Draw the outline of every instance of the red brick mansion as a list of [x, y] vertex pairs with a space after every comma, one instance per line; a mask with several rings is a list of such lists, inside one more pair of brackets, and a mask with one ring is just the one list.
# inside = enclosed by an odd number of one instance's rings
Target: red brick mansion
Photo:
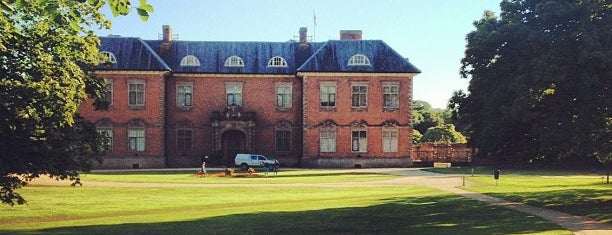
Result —
[[107, 81], [106, 101], [110, 104], [107, 110], [95, 110], [90, 99], [81, 105], [80, 114], [95, 123], [99, 132], [106, 136], [110, 147], [100, 168], [128, 168], [197, 167], [205, 155], [209, 164], [219, 166], [232, 165], [235, 153], [256, 153], [276, 157], [285, 166], [326, 167], [378, 167], [411, 165], [412, 139], [411, 111], [412, 91], [412, 78], [421, 71], [381, 40], [361, 40], [361, 31], [341, 31], [341, 39], [324, 42], [308, 42], [305, 28], [300, 29], [300, 41], [278, 42], [218, 42], [173, 40], [170, 26], [164, 26], [162, 40], [145, 40], [133, 37], [101, 37], [100, 52], [108, 58], [108, 62], [98, 67], [96, 74]]

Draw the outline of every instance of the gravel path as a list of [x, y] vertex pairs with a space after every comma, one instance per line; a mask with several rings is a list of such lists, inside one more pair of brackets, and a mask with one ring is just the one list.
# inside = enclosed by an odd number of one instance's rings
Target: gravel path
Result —
[[[588, 235], [612, 235], [612, 227], [611, 225], [582, 216], [577, 216], [552, 210], [531, 206], [521, 203], [513, 202], [457, 188], [463, 184], [470, 185], [471, 181], [464, 181], [462, 175], [454, 175], [440, 174], [422, 171], [415, 168], [374, 168], [369, 169], [331, 170], [329, 171], [346, 172], [371, 172], [403, 176], [398, 178], [387, 180], [362, 182], [318, 183], [273, 184], [274, 186], [301, 187], [311, 186], [322, 187], [377, 187], [386, 185], [390, 186], [397, 185], [413, 185], [429, 187], [449, 192], [497, 206], [535, 215], [559, 225], [571, 231], [575, 234]], [[137, 183], [115, 182], [89, 182], [83, 181], [86, 187], [199, 187], [226, 187], [230, 186], [245, 187], [268, 187], [272, 184], [183, 184], [161, 183]], [[70, 182], [66, 181], [57, 181], [44, 177], [42, 177], [30, 183], [30, 185], [38, 185], [69, 186]]]

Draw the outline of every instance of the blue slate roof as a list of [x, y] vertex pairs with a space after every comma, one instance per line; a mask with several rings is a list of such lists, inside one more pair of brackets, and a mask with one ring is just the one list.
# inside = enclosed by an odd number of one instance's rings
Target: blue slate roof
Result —
[[[420, 73], [421, 71], [392, 49], [387, 44], [380, 40], [343, 40], [339, 41], [329, 41], [326, 43], [297, 70], [303, 72], [309, 71], [324, 72], [368, 72], [391, 73]], [[356, 54], [361, 54], [366, 56], [370, 62], [371, 66], [354, 66], [348, 64], [349, 59]]]
[[[173, 41], [167, 52], [160, 52], [161, 56], [175, 73], [234, 73], [257, 74], [295, 74], [296, 70], [322, 43], [310, 43], [309, 47], [301, 48], [297, 42], [213, 42], [191, 41]], [[189, 55], [195, 56], [200, 62], [200, 67], [188, 67], [180, 66], [181, 59]], [[285, 59], [288, 67], [284, 68], [268, 67], [268, 61], [275, 56], [279, 56]], [[225, 60], [231, 56], [239, 56], [244, 62], [244, 67], [225, 67]], [[162, 41], [158, 40], [146, 41], [152, 48], [161, 48]]]
[[[298, 72], [368, 72], [391, 73], [420, 73], [421, 71], [383, 42], [379, 40], [335, 40], [318, 43], [308, 43], [308, 46], [301, 46], [299, 42], [216, 42], [194, 41], [172, 41], [169, 46], [164, 46], [161, 40], [142, 40], [138, 38], [120, 37], [101, 37], [100, 51], [110, 51], [117, 57], [117, 64], [100, 66], [99, 69], [106, 70], [138, 70], [169, 71], [176, 73], [214, 73], [269, 74], [294, 74]], [[372, 66], [349, 66], [348, 61], [354, 54], [364, 54], [370, 61]], [[231, 56], [240, 56], [244, 62], [244, 67], [225, 67], [225, 60]], [[275, 56], [283, 57], [287, 63], [287, 68], [268, 67], [268, 61]], [[200, 66], [180, 66], [181, 60], [188, 55], [195, 56], [200, 62]]]
[[117, 59], [117, 63], [110, 63], [98, 66], [97, 70], [122, 70], [155, 71], [170, 71], [170, 68], [155, 51], [142, 40], [140, 38], [126, 37], [101, 37], [101, 44], [99, 48], [100, 51], [107, 51], [113, 53]]

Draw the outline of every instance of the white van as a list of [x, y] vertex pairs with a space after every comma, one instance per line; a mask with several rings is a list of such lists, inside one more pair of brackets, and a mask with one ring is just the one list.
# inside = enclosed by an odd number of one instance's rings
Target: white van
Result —
[[257, 154], [237, 154], [235, 158], [235, 165], [241, 167], [241, 169], [245, 170], [249, 168], [250, 167], [263, 167], [265, 163], [267, 163], [271, 166], [274, 165], [275, 161], [273, 158]]

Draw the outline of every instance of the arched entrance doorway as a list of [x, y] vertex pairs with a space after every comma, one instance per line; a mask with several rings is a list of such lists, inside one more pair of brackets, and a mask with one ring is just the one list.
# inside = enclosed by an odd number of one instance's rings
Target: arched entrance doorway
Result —
[[233, 166], [234, 162], [234, 158], [237, 153], [247, 153], [246, 140], [246, 135], [242, 131], [236, 130], [228, 130], [223, 133], [221, 138], [222, 140], [221, 146], [223, 158], [224, 163], [229, 166]]

